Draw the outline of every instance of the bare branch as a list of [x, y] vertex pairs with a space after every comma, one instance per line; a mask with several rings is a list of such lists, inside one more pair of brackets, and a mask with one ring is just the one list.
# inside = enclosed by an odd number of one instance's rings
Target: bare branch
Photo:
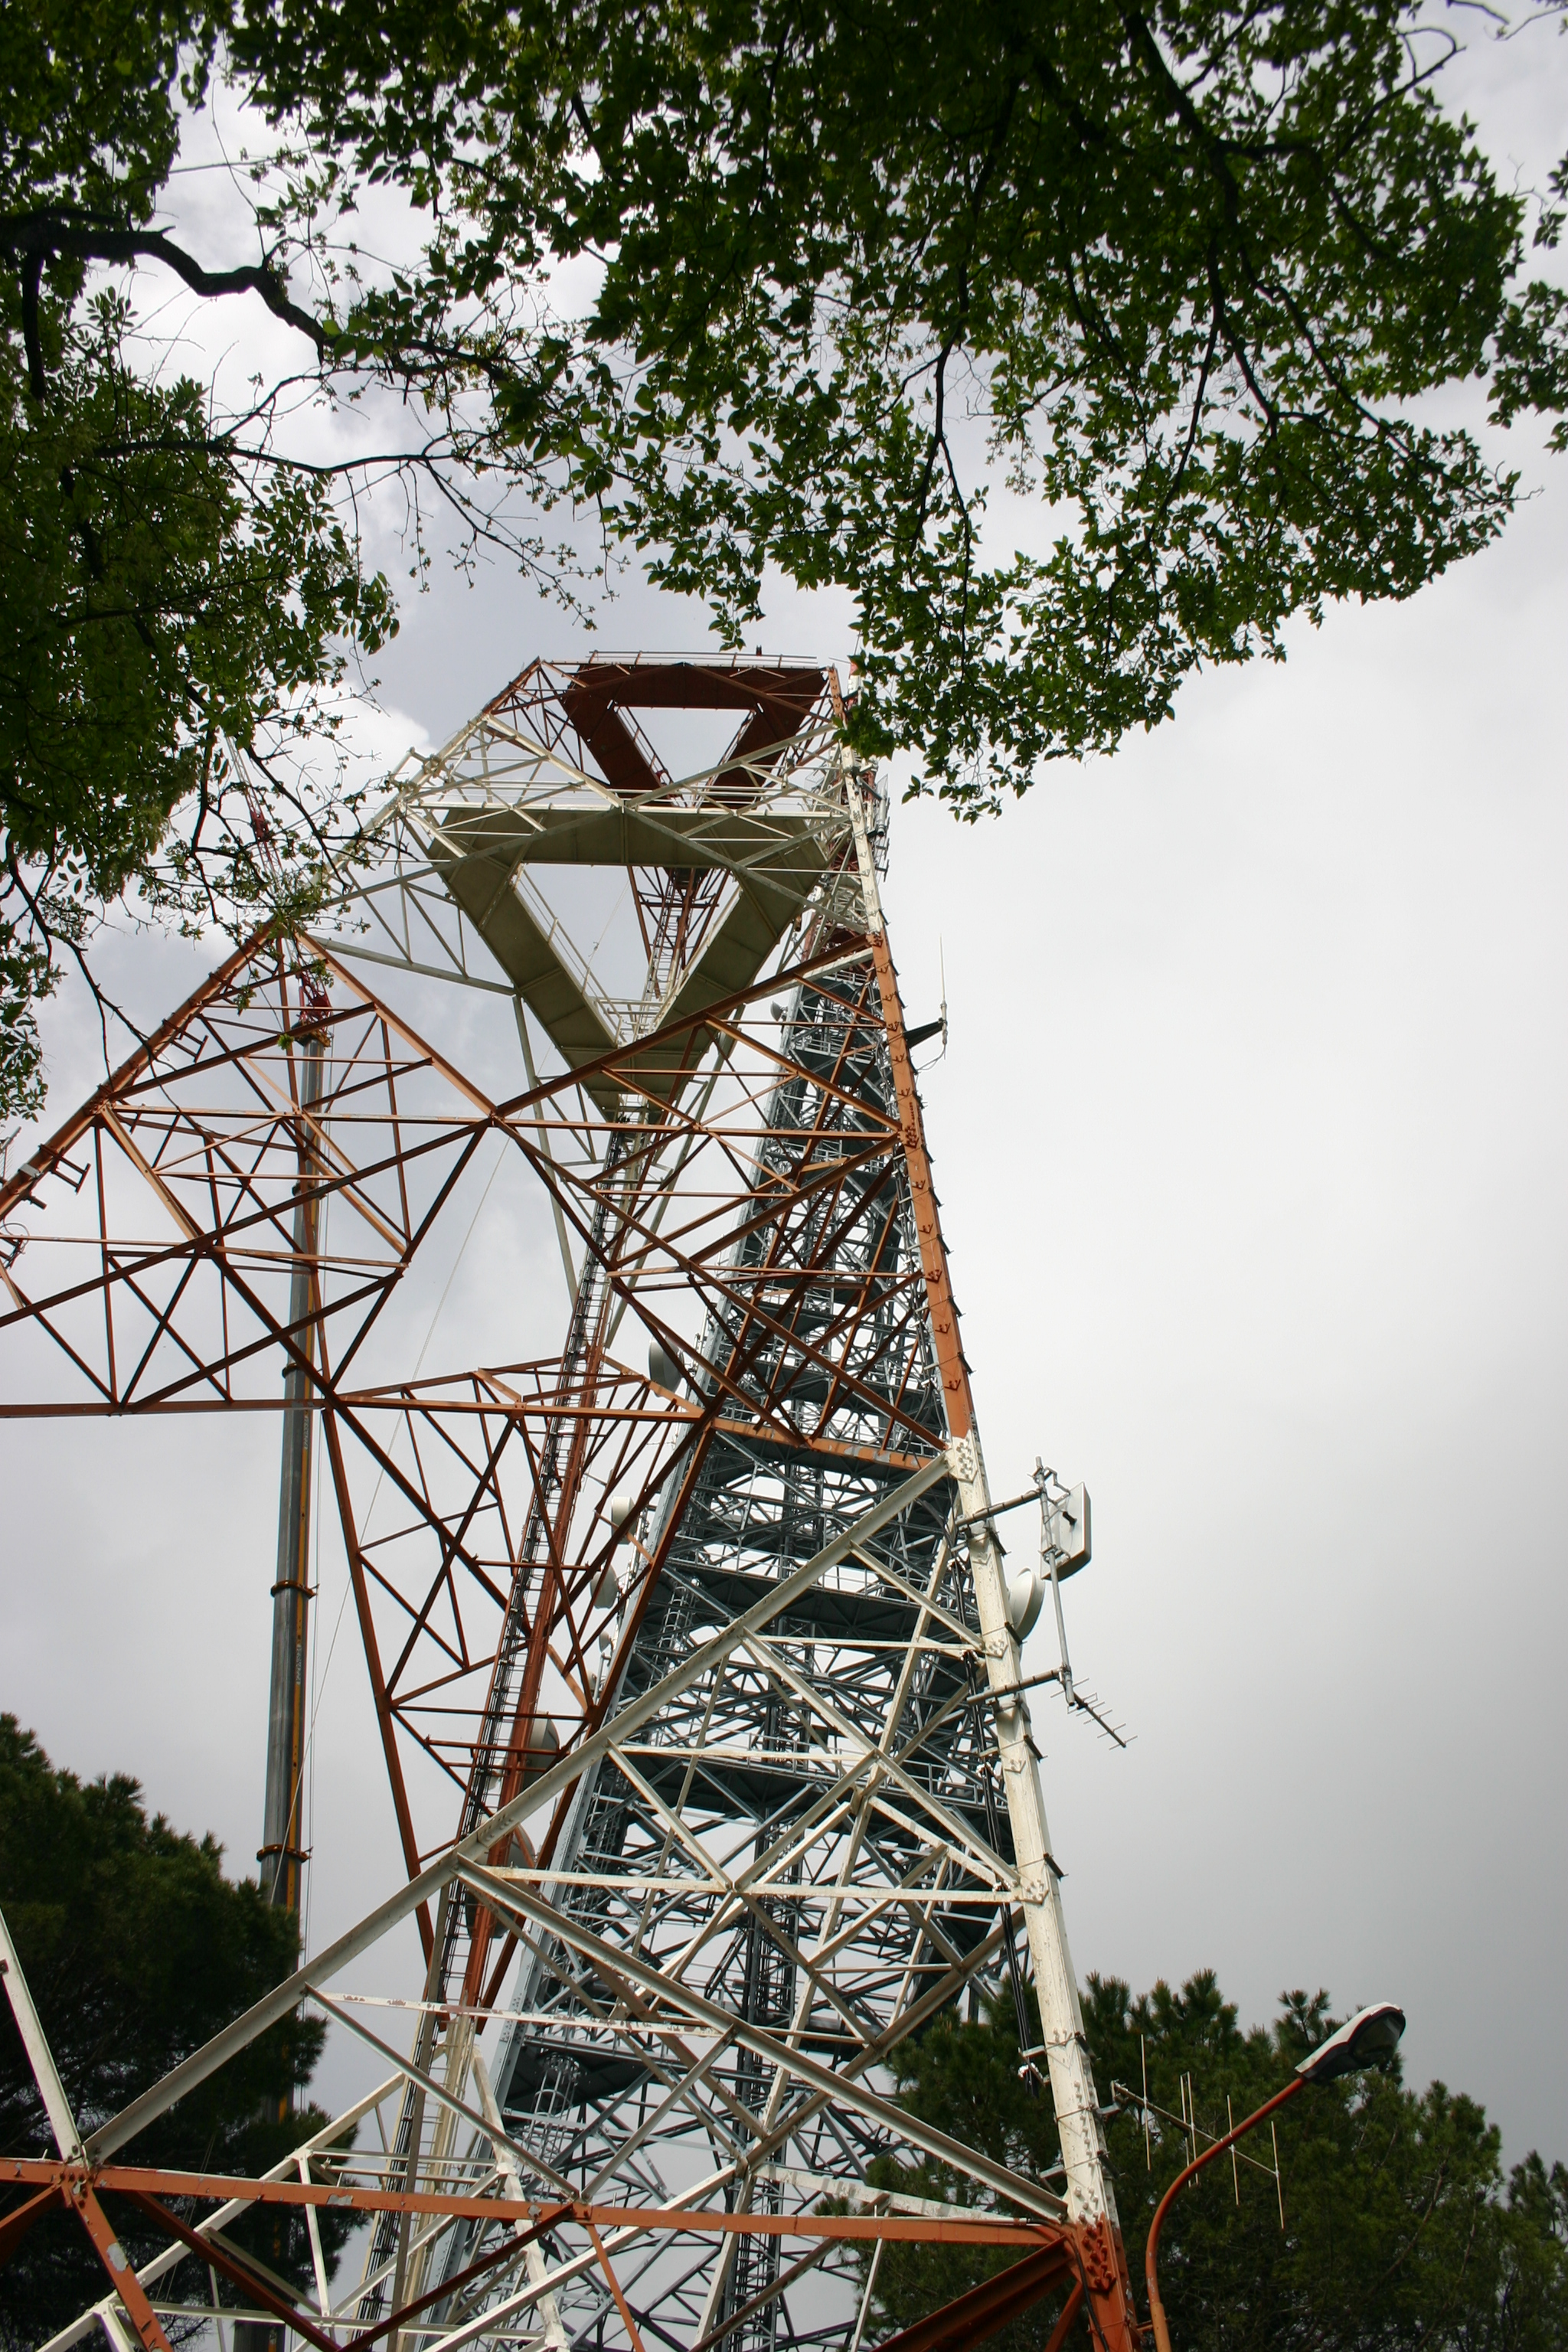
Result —
[[207, 270], [164, 233], [75, 225], [63, 213], [42, 211], [0, 217], [0, 253], [23, 261], [25, 284], [31, 279], [36, 323], [37, 276], [45, 260], [55, 256], [119, 263], [145, 257], [163, 261], [194, 291], [205, 298], [251, 291], [258, 292], [271, 313], [310, 338], [320, 357], [325, 358], [331, 339], [323, 324], [290, 299], [285, 280], [268, 261], [219, 271]]

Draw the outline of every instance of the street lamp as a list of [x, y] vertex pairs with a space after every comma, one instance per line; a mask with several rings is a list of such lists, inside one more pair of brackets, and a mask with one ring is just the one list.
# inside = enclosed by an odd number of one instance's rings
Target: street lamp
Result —
[[1157, 2280], [1158, 2242], [1165, 2216], [1178, 2193], [1195, 2175], [1308, 2084], [1331, 2082], [1381, 2062], [1394, 2051], [1405, 2027], [1405, 2012], [1394, 2004], [1383, 2002], [1362, 2010], [1300, 2063], [1289, 2083], [1180, 2172], [1162, 2199], [1150, 2227], [1145, 2257], [1146, 2286], [1157, 2352], [1173, 2352]]

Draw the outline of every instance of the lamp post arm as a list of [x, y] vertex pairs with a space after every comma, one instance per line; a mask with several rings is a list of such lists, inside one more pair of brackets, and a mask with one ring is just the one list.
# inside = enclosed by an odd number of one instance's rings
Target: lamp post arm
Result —
[[1145, 2254], [1146, 2286], [1157, 2352], [1172, 2352], [1166, 2318], [1157, 2283], [1157, 2258], [1159, 2239], [1166, 2214], [1179, 2192], [1204, 2168], [1298, 2093], [1309, 2078], [1299, 2074], [1237, 2126], [1205, 2150], [1178, 2174], [1160, 2201], [1151, 2223]]

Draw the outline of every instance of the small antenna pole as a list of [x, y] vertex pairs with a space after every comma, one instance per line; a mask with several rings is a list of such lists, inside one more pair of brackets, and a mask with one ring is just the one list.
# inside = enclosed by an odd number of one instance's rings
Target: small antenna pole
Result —
[[[1237, 2149], [1233, 2142], [1231, 2150], [1233, 2171], [1233, 2186], [1236, 2204], [1239, 2208], [1239, 2177]], [[1231, 2098], [1227, 2093], [1226, 2099], [1227, 2134], [1233, 2133], [1235, 2129]]]
[[1064, 1616], [1056, 1564], [1057, 1553], [1050, 1534], [1050, 1505], [1047, 1488], [1050, 1474], [1044, 1468], [1042, 1458], [1037, 1457], [1035, 1478], [1040, 1499], [1041, 1517], [1040, 1547], [1042, 1568], [1049, 1579], [1058, 1634], [1061, 1689], [1068, 1706], [1073, 1705], [1074, 1696]]

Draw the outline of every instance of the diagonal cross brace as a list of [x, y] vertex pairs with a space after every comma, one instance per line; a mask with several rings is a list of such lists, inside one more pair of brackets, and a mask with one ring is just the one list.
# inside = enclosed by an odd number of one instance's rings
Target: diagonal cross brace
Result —
[[626, 1949], [607, 1945], [578, 1923], [572, 1914], [554, 1910], [519, 1889], [501, 1885], [480, 1864], [464, 1864], [461, 1876], [474, 1890], [500, 1910], [515, 1912], [576, 1950], [610, 1980], [622, 1976], [659, 2000], [664, 2007], [731, 2039], [763, 2060], [860, 2112], [885, 2129], [977, 2180], [1025, 2210], [1053, 2221], [1065, 2211], [1062, 2200], [924, 2123], [922, 2119], [870, 2092], [850, 2075], [822, 2064], [774, 2034], [742, 2020]]
[[713, 1670], [780, 1612], [788, 1610], [827, 1572], [952, 1473], [948, 1455], [939, 1453], [754, 1605], [537, 1780], [392, 1896], [100, 2127], [85, 2143], [87, 2156], [98, 2161], [119, 2148], [310, 1994], [458, 1875], [465, 1863], [480, 1864], [525, 1816], [563, 1795], [591, 1764], [656, 1716], [674, 1696]]
[[85, 2161], [84, 2147], [51, 2052], [35, 2007], [4, 1915], [0, 1912], [0, 1975], [61, 2157], [68, 2162]]
[[[86, 2163], [83, 2143], [4, 1916], [0, 1912], [0, 1974], [60, 2156], [69, 2164]], [[114, 2291], [148, 2352], [169, 2352], [167, 2340], [129, 2260], [89, 2182], [82, 2180], [69, 2200], [107, 2273]]]

